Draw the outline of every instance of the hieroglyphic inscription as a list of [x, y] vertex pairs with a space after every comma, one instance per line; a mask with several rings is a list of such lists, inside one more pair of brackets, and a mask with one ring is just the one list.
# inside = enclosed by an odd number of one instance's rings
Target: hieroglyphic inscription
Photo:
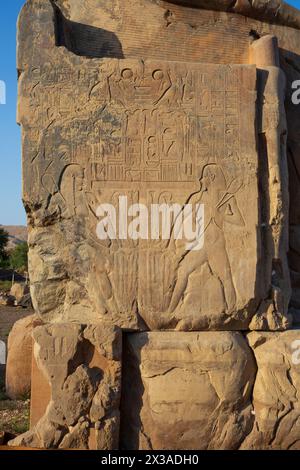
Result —
[[117, 104], [122, 114], [121, 119], [116, 122], [111, 122], [112, 130], [105, 129], [101, 120], [98, 137], [97, 148], [92, 151], [93, 158], [92, 164], [94, 181], [167, 182], [194, 182], [197, 177], [197, 167], [212, 159], [239, 161], [240, 133], [239, 122], [240, 106], [239, 69], [232, 70], [225, 67], [214, 67], [214, 74], [208, 73], [203, 66], [195, 68], [176, 63], [164, 64], [134, 62], [127, 65], [120, 63], [119, 68], [108, 77], [109, 104], [112, 108]]
[[[234, 282], [234, 251], [236, 243], [240, 243], [238, 231], [231, 238], [230, 243], [226, 239], [226, 224], [231, 222], [247, 234], [257, 222], [257, 213], [246, 215], [250, 186], [252, 201], [255, 205], [257, 160], [254, 119], [256, 91], [256, 70], [254, 66], [228, 66], [133, 60], [102, 60], [97, 69], [94, 61], [87, 60], [84, 67], [65, 65], [53, 67], [49, 64], [29, 71], [30, 80], [24, 82], [29, 104], [34, 111], [29, 133], [39, 137], [30, 139], [26, 147], [40, 183], [39, 196], [45, 194], [41, 204], [45, 213], [52, 217], [68, 218], [83, 217], [88, 231], [87, 237], [97, 252], [95, 265], [91, 273], [94, 295], [99, 295], [97, 310], [100, 314], [138, 312], [154, 327], [157, 315], [164, 311], [167, 319], [156, 325], [167, 326], [169, 317], [179, 311], [179, 321], [192, 278], [207, 267], [215, 285], [219, 285], [216, 296], [220, 300], [217, 308], [222, 312], [235, 310], [246, 301], [248, 294], [242, 277]], [[198, 202], [206, 201], [209, 221], [213, 224], [220, 211], [224, 212], [221, 225], [207, 232], [218, 238], [224, 264], [220, 267], [204, 254], [198, 263], [191, 263], [186, 255], [165, 240], [122, 240], [99, 241], [96, 236], [97, 208], [100, 203], [110, 203], [117, 207], [119, 196], [127, 196], [129, 203], [158, 204], [185, 204], [194, 195]], [[247, 250], [256, 250], [257, 242], [254, 231]], [[204, 194], [201, 189], [210, 177], [212, 187]], [[205, 253], [213, 252], [213, 239], [207, 248]], [[184, 273], [184, 263], [195, 268]]]

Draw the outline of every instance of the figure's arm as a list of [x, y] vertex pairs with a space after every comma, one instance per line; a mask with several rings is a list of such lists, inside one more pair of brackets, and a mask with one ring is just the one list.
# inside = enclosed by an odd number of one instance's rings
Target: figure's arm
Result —
[[[185, 218], [189, 217], [192, 214], [196, 207], [196, 204], [200, 204], [202, 196], [202, 191], [199, 192], [195, 193], [190, 196], [182, 207], [180, 212], [174, 220], [171, 230], [170, 242], [169, 244], [170, 246], [172, 239], [173, 241], [176, 237], [175, 228], [178, 228], [178, 224], [180, 220], [182, 224], [182, 229], [183, 227]], [[192, 206], [188, 208], [187, 210], [187, 205]]]
[[230, 223], [230, 224], [242, 227], [246, 226], [242, 215], [240, 211], [235, 197], [233, 195], [231, 198], [226, 200], [219, 208], [219, 210], [223, 212], [224, 222]]

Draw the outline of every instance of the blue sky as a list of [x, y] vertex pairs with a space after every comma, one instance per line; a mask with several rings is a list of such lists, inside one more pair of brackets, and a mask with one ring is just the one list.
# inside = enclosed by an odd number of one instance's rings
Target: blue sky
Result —
[[18, 13], [25, 2], [22, 0], [10, 0], [2, 3], [0, 23], [0, 79], [6, 83], [6, 105], [0, 105], [0, 224], [11, 225], [18, 225], [27, 223], [21, 199], [21, 169], [20, 128], [16, 124], [16, 107], [17, 85], [16, 60], [16, 22]]
[[[7, 225], [19, 225], [27, 223], [21, 199], [21, 159], [20, 136], [20, 130], [16, 123], [16, 104], [17, 88], [16, 59], [16, 23], [18, 14], [25, 0], [8, 0], [2, 5], [2, 9], [0, 21], [0, 46], [1, 50], [0, 71], [0, 79], [6, 83], [6, 105], [0, 105], [0, 224]], [[300, 0], [288, 1], [288, 3], [292, 4], [300, 9]]]

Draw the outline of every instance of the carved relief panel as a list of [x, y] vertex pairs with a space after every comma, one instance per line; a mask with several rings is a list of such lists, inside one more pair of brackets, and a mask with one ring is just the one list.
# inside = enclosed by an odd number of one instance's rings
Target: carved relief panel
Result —
[[[77, 23], [80, 10], [67, 12], [60, 2], [34, 0], [26, 4], [20, 19], [18, 65], [20, 74], [18, 118], [23, 130], [23, 196], [30, 227], [30, 272], [35, 310], [47, 321], [73, 321], [91, 323], [105, 320], [126, 329], [173, 329], [190, 330], [209, 329], [286, 328], [289, 291], [286, 273], [286, 202], [284, 171], [279, 168], [285, 161], [284, 121], [280, 136], [276, 116], [283, 112], [283, 91], [277, 85], [278, 67], [269, 73], [253, 65], [224, 65], [230, 62], [245, 63], [249, 60], [249, 30], [241, 43], [243, 59], [222, 54], [211, 55], [212, 45], [206, 63], [203, 43], [199, 42], [184, 56], [174, 54], [175, 28], [170, 25], [165, 49], [148, 52], [122, 36], [123, 23], [118, 10], [99, 8], [113, 18], [110, 31], [105, 31], [100, 13], [94, 23]], [[146, 1], [152, 19], [157, 27], [167, 20], [160, 5]], [[192, 219], [192, 235], [179, 237], [178, 221], [187, 222]], [[114, 216], [104, 238], [101, 224], [107, 215], [107, 207], [114, 207]], [[153, 206], [167, 211], [158, 213], [158, 228], [153, 227]], [[172, 6], [172, 11], [181, 12], [184, 20], [192, 14], [190, 10]], [[199, 11], [197, 15], [203, 23], [206, 14], [214, 20], [216, 13]], [[195, 227], [195, 210], [198, 206], [201, 225]], [[237, 16], [233, 16], [240, 26], [235, 30], [244, 31]], [[192, 206], [192, 215], [185, 211], [186, 206]]]
[[[106, 318], [126, 327], [135, 327], [139, 320], [150, 328], [181, 328], [185, 329], [241, 327], [249, 322], [258, 303], [256, 278], [259, 267], [260, 238], [257, 229], [259, 221], [258, 180], [258, 159], [255, 128], [256, 66], [232, 66], [160, 61], [120, 60], [84, 61], [80, 59], [78, 64], [63, 63], [59, 66], [48, 64], [28, 70], [22, 79], [21, 90], [31, 114], [30, 124], [26, 126], [26, 116], [20, 116], [26, 130], [24, 150], [26, 180], [31, 200], [37, 200], [32, 216], [36, 224], [58, 224], [60, 231], [75, 230], [74, 222], [81, 225], [82, 238], [80, 242], [90, 254], [80, 275], [84, 281], [84, 295], [91, 317], [96, 320]], [[118, 222], [121, 218], [119, 200], [126, 197], [126, 209], [140, 203], [150, 212], [152, 205], [177, 206], [182, 216], [185, 204], [204, 204], [204, 247], [198, 251], [190, 250], [173, 235], [175, 216], [171, 217], [170, 239], [151, 236], [150, 223], [147, 219], [148, 238], [120, 235], [121, 225], [114, 236], [100, 241], [96, 231], [99, 220], [96, 209], [105, 203], [115, 206]], [[28, 184], [34, 174], [38, 183], [33, 189]], [[65, 311], [60, 309], [55, 312], [65, 316]], [[72, 306], [67, 316], [72, 318]], [[131, 217], [122, 223], [130, 224]]]

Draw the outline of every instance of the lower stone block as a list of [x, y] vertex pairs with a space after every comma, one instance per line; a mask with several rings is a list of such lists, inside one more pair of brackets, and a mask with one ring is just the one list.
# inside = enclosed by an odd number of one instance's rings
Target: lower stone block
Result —
[[248, 341], [254, 352], [257, 363], [258, 370], [253, 393], [253, 401], [255, 416], [255, 421], [252, 432], [248, 435], [241, 448], [253, 450], [300, 450], [300, 330], [291, 330], [286, 332], [276, 333], [261, 333], [253, 332], [248, 335]]
[[[30, 431], [10, 442], [10, 446], [28, 446], [38, 448], [65, 448], [111, 450], [118, 449], [119, 441], [121, 378], [122, 339], [121, 330], [103, 325], [95, 325], [86, 326], [68, 323], [39, 326], [33, 331], [34, 345], [34, 357], [39, 373], [33, 368], [35, 375], [32, 409], [35, 409], [39, 396], [36, 389], [40, 377], [42, 390], [47, 389], [47, 383], [50, 388], [50, 402], [44, 405], [46, 411]], [[48, 395], [44, 392], [43, 397]]]
[[[32, 429], [10, 442], [10, 446], [24, 446], [37, 448], [84, 449], [112, 450], [121, 448], [127, 450], [206, 450], [265, 449], [300, 450], [300, 330], [266, 333], [251, 332], [245, 336], [237, 332], [172, 332], [124, 333], [124, 350], [122, 354], [122, 333], [120, 329], [100, 324], [87, 326], [69, 323], [37, 326], [33, 331], [34, 344], [32, 376]], [[121, 395], [121, 362], [122, 366], [122, 400]]]
[[212, 449], [238, 449], [246, 435], [251, 431], [253, 420], [251, 397], [256, 371], [255, 361], [244, 337], [240, 333], [222, 332], [203, 332], [199, 333], [175, 332], [153, 332], [127, 335], [125, 343], [123, 373], [121, 447], [125, 449], [159, 450]]
[[32, 330], [41, 323], [36, 315], [31, 315], [17, 321], [14, 325], [8, 337], [8, 352], [6, 370], [6, 395], [13, 400], [21, 399], [30, 394], [31, 386], [31, 370], [32, 348]]

